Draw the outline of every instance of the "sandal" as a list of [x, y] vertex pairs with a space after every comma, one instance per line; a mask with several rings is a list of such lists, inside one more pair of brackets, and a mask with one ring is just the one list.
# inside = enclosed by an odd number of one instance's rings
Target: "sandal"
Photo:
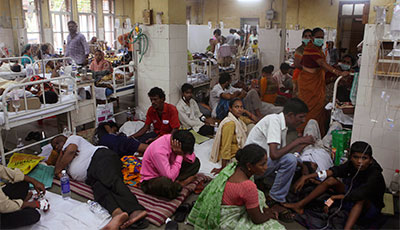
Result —
[[202, 182], [199, 182], [195, 188], [194, 193], [197, 195], [199, 195], [204, 189], [205, 188], [204, 181], [200, 181]]
[[190, 212], [192, 208], [192, 205], [188, 203], [183, 203], [185, 204], [180, 205], [177, 209], [175, 213], [174, 221], [175, 220], [177, 222], [185, 222], [183, 221], [187, 218], [186, 217]]
[[149, 225], [149, 221], [145, 218], [143, 218], [139, 220], [134, 223], [127, 228], [125, 229], [129, 230], [144, 229], [148, 227]]
[[266, 195], [266, 203], [269, 208], [271, 208], [276, 205], [280, 205], [280, 203], [271, 198], [269, 195]]
[[292, 212], [287, 209], [285, 209], [285, 210], [279, 213], [278, 215], [278, 219], [283, 222], [287, 223], [291, 223], [294, 222], [294, 217], [292, 213]]

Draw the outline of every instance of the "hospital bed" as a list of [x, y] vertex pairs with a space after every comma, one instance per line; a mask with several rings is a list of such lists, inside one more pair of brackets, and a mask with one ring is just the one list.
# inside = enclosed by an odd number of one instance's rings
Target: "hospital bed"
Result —
[[[2, 78], [8, 80], [13, 80], [17, 78], [18, 77], [25, 77], [27, 73], [27, 68], [26, 68], [21, 65], [21, 71], [19, 72], [15, 72], [11, 71], [11, 69], [8, 71], [0, 71], [0, 78]], [[16, 61], [24, 59], [28, 59], [29, 61], [28, 66], [28, 70], [29, 68], [32, 70], [31, 74], [35, 73], [34, 72], [33, 65], [33, 60], [29, 57], [26, 56], [22, 57], [16, 57], [0, 58], [0, 62], [3, 62], [3, 66], [7, 61], [10, 65], [12, 62], [10, 61]]]
[[194, 59], [196, 60], [192, 60], [188, 61], [188, 68], [187, 83], [188, 83], [194, 86], [195, 88], [198, 87], [209, 85], [212, 78], [211, 75], [212, 62], [208, 59]]
[[[11, 85], [4, 90], [1, 100], [0, 109], [1, 107], [0, 116], [0, 135], [2, 130], [8, 131], [12, 128], [23, 125], [49, 117], [67, 113], [69, 130], [72, 130], [71, 119], [71, 112], [78, 108], [77, 89], [75, 78], [68, 76], [63, 76], [61, 77], [23, 83], [18, 83]], [[28, 86], [39, 86], [42, 92], [44, 92], [44, 83], [50, 83], [54, 85], [60, 85], [67, 84], [68, 88], [65, 90], [60, 87], [56, 90], [58, 95], [58, 102], [53, 104], [47, 104], [45, 98], [41, 104], [39, 109], [25, 109], [20, 111], [16, 108], [16, 112], [11, 112], [9, 108], [15, 103], [17, 104], [24, 105], [24, 108], [28, 108], [28, 98], [31, 92], [24, 90]], [[21, 150], [52, 139], [54, 137], [50, 137], [44, 140], [27, 145], [22, 148], [17, 148], [5, 153], [4, 149], [4, 145], [1, 135], [0, 138], [0, 149], [2, 164], [5, 164], [5, 156]], [[17, 91], [20, 96], [18, 100], [13, 97], [10, 98], [10, 93], [16, 93]], [[19, 100], [19, 103], [14, 102]]]

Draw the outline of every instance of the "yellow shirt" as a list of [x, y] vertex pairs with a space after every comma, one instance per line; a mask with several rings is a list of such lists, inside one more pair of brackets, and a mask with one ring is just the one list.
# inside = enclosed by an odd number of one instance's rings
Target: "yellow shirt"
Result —
[[[222, 128], [221, 142], [220, 149], [220, 155], [222, 159], [226, 160], [230, 160], [235, 157], [236, 153], [239, 149], [236, 136], [235, 129], [235, 125], [234, 121], [230, 121], [230, 122], [225, 123]], [[239, 119], [241, 120], [247, 125], [254, 122], [251, 119], [245, 116], [241, 116]]]

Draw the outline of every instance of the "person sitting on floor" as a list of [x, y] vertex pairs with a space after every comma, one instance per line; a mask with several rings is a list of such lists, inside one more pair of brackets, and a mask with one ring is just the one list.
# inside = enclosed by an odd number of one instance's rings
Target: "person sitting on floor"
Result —
[[277, 81], [275, 81], [272, 77], [272, 73], [274, 69], [274, 65], [271, 65], [263, 67], [262, 72], [262, 76], [260, 80], [260, 96], [262, 101], [272, 104], [274, 104], [278, 94], [279, 88]]
[[221, 73], [219, 79], [219, 83], [214, 86], [210, 93], [210, 98], [209, 103], [212, 110], [212, 117], [217, 118], [221, 120], [224, 119], [229, 110], [229, 106], [228, 105], [230, 100], [237, 97], [243, 98], [247, 94], [244, 90], [237, 88], [231, 87], [231, 76], [227, 73]]
[[[159, 137], [166, 134], [170, 134], [179, 129], [180, 125], [178, 116], [178, 112], [175, 106], [171, 104], [165, 103], [165, 93], [161, 88], [155, 87], [149, 91], [148, 95], [150, 99], [152, 105], [148, 110], [146, 116], [145, 124], [139, 131], [132, 135], [133, 138], [137, 138], [141, 143], [150, 143]], [[154, 128], [154, 132], [145, 133], [150, 130], [150, 125], [153, 124]]]
[[35, 209], [40, 207], [40, 203], [37, 201], [29, 201], [33, 194], [29, 190], [29, 183], [32, 184], [37, 192], [46, 192], [44, 185], [33, 178], [23, 174], [21, 170], [17, 169], [10, 169], [0, 164], [0, 177], [3, 181], [6, 180], [10, 182], [6, 184], [6, 186], [0, 189], [0, 229], [8, 229], [26, 226], [34, 224], [40, 220], [40, 213]]
[[285, 92], [287, 90], [292, 90], [293, 87], [292, 82], [292, 77], [289, 73], [290, 68], [289, 64], [285, 63], [282, 63], [280, 66], [280, 70], [274, 73], [272, 78], [275, 79], [276, 82], [278, 82], [278, 86], [281, 92]]
[[243, 149], [238, 150], [235, 157], [237, 161], [226, 166], [219, 175], [208, 184], [198, 198], [188, 217], [188, 222], [192, 224], [195, 229], [270, 229], [286, 229], [277, 220], [273, 220], [277, 218], [277, 213], [265, 205], [265, 197], [262, 192], [257, 189], [257, 187], [251, 179], [252, 175], [263, 175], [267, 168], [267, 155], [265, 150], [256, 144], [246, 145]]
[[[239, 148], [243, 148], [246, 141], [247, 135], [248, 130], [247, 125], [254, 123], [257, 118], [254, 115], [243, 109], [243, 105], [242, 101], [238, 98], [233, 98], [229, 103], [229, 111], [228, 115], [225, 119], [221, 121], [212, 148], [210, 159], [211, 162], [218, 163], [222, 158], [222, 167], [218, 169], [214, 168], [211, 172], [217, 174], [234, 158], [236, 153]], [[242, 116], [245, 112], [247, 116]]]
[[128, 137], [123, 133], [118, 133], [118, 125], [112, 121], [108, 122], [103, 122], [99, 124], [97, 130], [98, 145], [105, 146], [112, 150], [118, 154], [120, 158], [129, 155], [134, 155], [136, 151], [142, 156], [148, 146], [147, 144], [140, 143], [138, 140]]
[[66, 169], [72, 179], [83, 182], [91, 186], [94, 195], [94, 199], [109, 212], [112, 217], [111, 221], [102, 229], [115, 229], [131, 227], [137, 227], [146, 223], [143, 219], [147, 214], [144, 207], [139, 204], [135, 196], [124, 183], [121, 171], [122, 164], [117, 153], [102, 146], [95, 146], [91, 144], [83, 138], [72, 134], [70, 137], [60, 136], [54, 138], [51, 142], [52, 148], [59, 153], [54, 173], [56, 177], [60, 178], [62, 170]]
[[[259, 82], [257, 79], [253, 79], [251, 82], [250, 88], [246, 95], [243, 99], [243, 104], [245, 109], [256, 116], [257, 118], [257, 122], [265, 116], [273, 113], [277, 113], [282, 112], [283, 108], [282, 106], [276, 106], [272, 104], [261, 101], [259, 91]], [[247, 91], [247, 87], [243, 82], [239, 81], [239, 82], [235, 84], [235, 87], [242, 88]]]
[[141, 178], [141, 188], [145, 193], [170, 199], [174, 199], [179, 196], [180, 192], [184, 186], [193, 181], [200, 168], [200, 162], [193, 151], [194, 151], [195, 138], [190, 132], [183, 130], [178, 130], [172, 134], [168, 134], [161, 137], [152, 143], [146, 150], [142, 161]]
[[[361, 218], [365, 220], [372, 220], [378, 217], [384, 205], [383, 199], [386, 187], [381, 167], [378, 163], [372, 156], [372, 148], [367, 142], [357, 141], [351, 145], [350, 154], [350, 159], [342, 165], [336, 166], [329, 169], [303, 176], [296, 182], [295, 187], [296, 191], [300, 190], [306, 181], [312, 178], [318, 178], [323, 181], [320, 185], [315, 188], [309, 195], [299, 202], [291, 204], [284, 204], [285, 207], [290, 208], [300, 214], [304, 213], [304, 207], [310, 202], [324, 193], [329, 189], [333, 189], [340, 194], [331, 196], [326, 203], [328, 207], [336, 200], [343, 200], [343, 209], [350, 211], [344, 229], [351, 229], [357, 221]], [[336, 178], [342, 178], [341, 182]]]
[[[282, 113], [267, 115], [255, 125], [249, 134], [245, 145], [254, 143], [259, 145], [267, 151], [268, 155], [268, 168], [264, 176], [257, 178], [257, 183], [261, 188], [264, 187], [264, 178], [278, 171], [267, 199], [267, 205], [270, 207], [286, 202], [286, 197], [289, 191], [291, 182], [296, 170], [298, 161], [295, 155], [290, 152], [299, 152], [307, 145], [313, 144], [314, 140], [312, 136], [299, 137], [292, 142], [286, 145], [286, 136], [288, 128], [295, 128], [304, 122], [308, 109], [305, 103], [298, 98], [289, 99], [285, 105]], [[277, 206], [281, 209], [280, 220], [287, 222], [291, 222], [293, 218], [287, 210], [280, 206]], [[299, 148], [294, 151], [295, 148]]]
[[206, 118], [200, 111], [199, 107], [196, 101], [192, 98], [193, 88], [192, 84], [184, 83], [181, 88], [182, 93], [182, 97], [179, 101], [176, 107], [178, 111], [180, 121], [183, 129], [192, 129], [201, 135], [206, 136], [214, 134], [214, 127], [212, 126], [214, 123], [214, 119], [210, 118]]
[[332, 141], [332, 132], [335, 130], [342, 130], [342, 125], [337, 122], [333, 122], [330, 127], [328, 133], [321, 139], [321, 133], [318, 124], [316, 120], [311, 119], [307, 124], [304, 131], [304, 135], [314, 136], [315, 144], [306, 146], [301, 153], [300, 159], [304, 162], [310, 162], [315, 163], [316, 167], [314, 171], [316, 170], [320, 171], [329, 169], [333, 166], [333, 162], [331, 157]]

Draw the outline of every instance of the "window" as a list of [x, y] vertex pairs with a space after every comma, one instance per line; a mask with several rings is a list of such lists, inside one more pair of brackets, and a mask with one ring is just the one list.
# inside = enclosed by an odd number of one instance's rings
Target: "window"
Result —
[[342, 7], [342, 15], [352, 15], [353, 13], [353, 4], [344, 4]]
[[111, 47], [111, 48], [115, 48], [116, 46], [115, 41], [114, 22], [114, 0], [103, 0], [103, 8], [104, 22], [105, 42], [107, 42], [107, 45]]
[[363, 15], [364, 5], [365, 4], [355, 4], [354, 7], [354, 15]]
[[89, 41], [92, 37], [97, 36], [96, 31], [96, 0], [79, 0], [77, 1], [79, 20], [79, 28], [81, 33], [85, 36], [87, 41]]
[[344, 16], [359, 16], [363, 15], [363, 12], [365, 4], [343, 4], [342, 7], [341, 15]]
[[71, 1], [69, 0], [50, 0], [49, 3], [52, 23], [53, 33], [53, 43], [54, 47], [57, 52], [62, 52], [64, 48], [64, 44], [66, 44], [67, 37], [69, 33], [67, 24], [71, 19]]
[[38, 2], [34, 0], [24, 0], [22, 1], [23, 7], [23, 11], [25, 20], [25, 24], [27, 35], [27, 37], [28, 43], [33, 44], [38, 44], [41, 42], [40, 31], [40, 17], [39, 19], [40, 11], [40, 7], [38, 7]]

